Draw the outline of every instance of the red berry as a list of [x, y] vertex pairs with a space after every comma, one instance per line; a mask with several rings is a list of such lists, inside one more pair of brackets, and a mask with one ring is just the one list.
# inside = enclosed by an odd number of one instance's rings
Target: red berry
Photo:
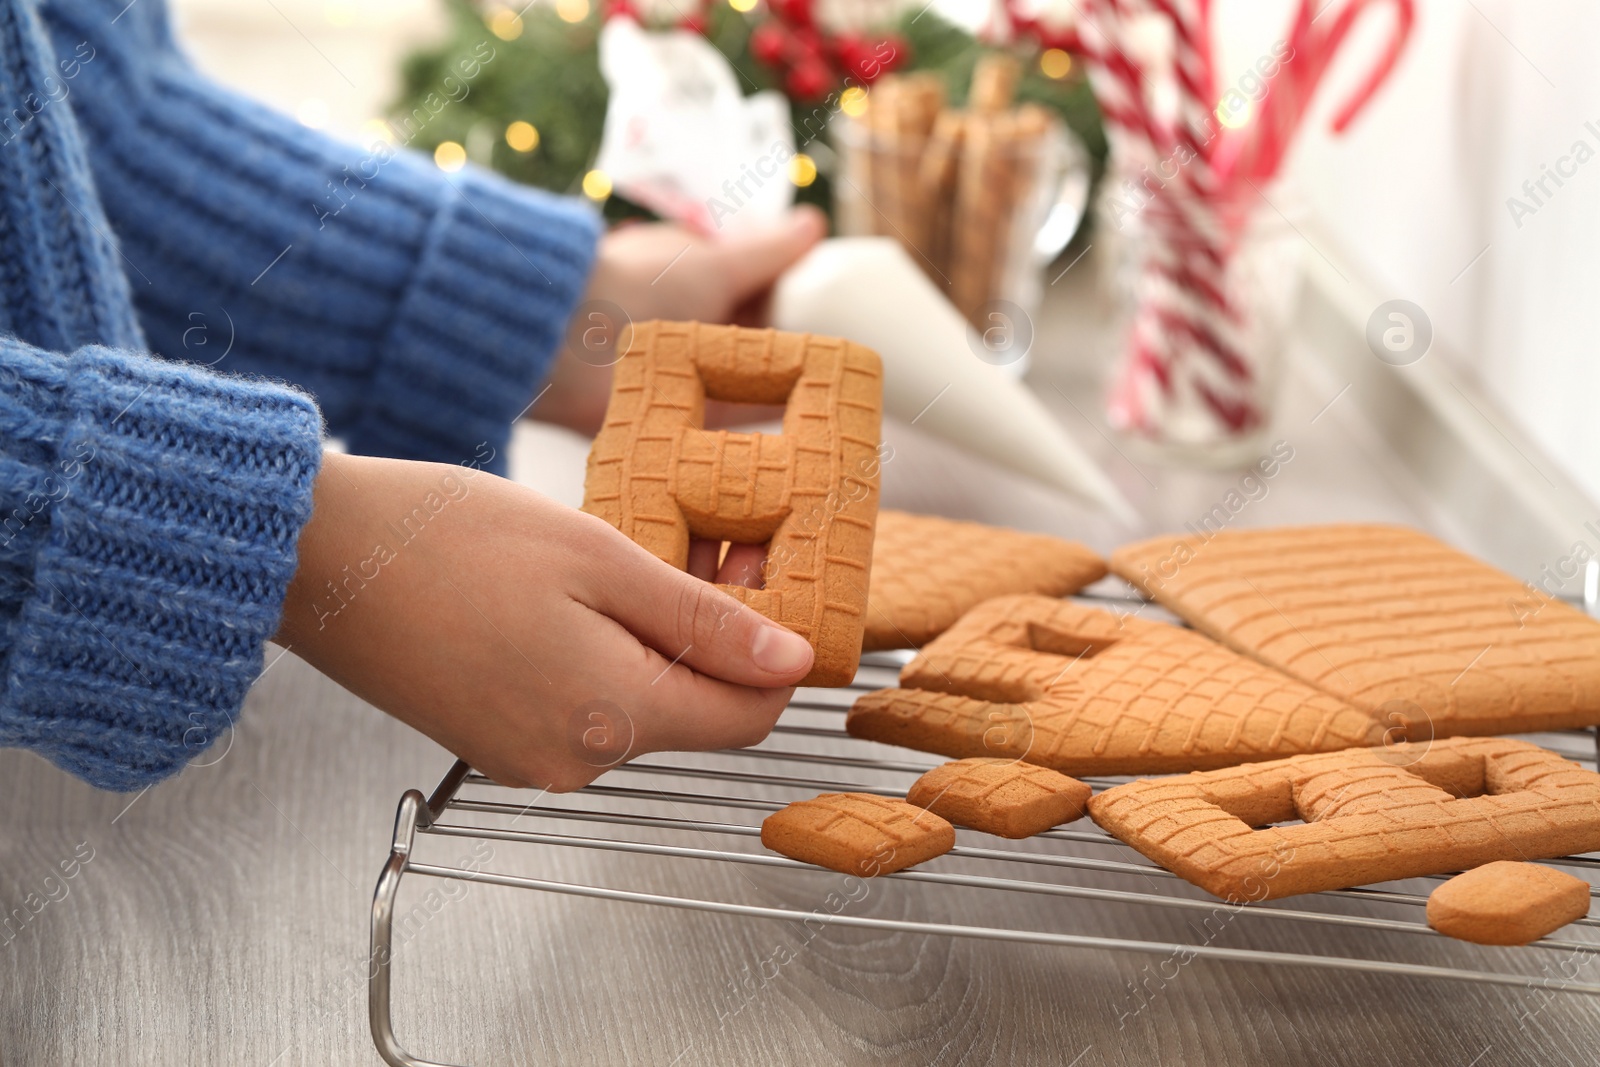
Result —
[[826, 67], [813, 61], [804, 61], [794, 67], [787, 76], [786, 85], [789, 95], [798, 100], [807, 101], [819, 99], [825, 95], [833, 83], [832, 75]]
[[768, 22], [757, 27], [751, 32], [750, 47], [752, 55], [760, 62], [770, 67], [781, 66], [790, 48], [791, 37], [781, 26]]
[[679, 23], [679, 28], [695, 34], [705, 34], [707, 23], [705, 17], [699, 14], [685, 16]]
[[806, 56], [823, 63], [826, 43], [823, 37], [815, 28], [807, 26], [801, 26], [792, 30], [792, 38], [797, 49]]
[[870, 45], [863, 45], [856, 56], [841, 60], [847, 71], [862, 82], [870, 84], [886, 73], [895, 69], [905, 62], [908, 57], [908, 46], [900, 38], [884, 38]]
[[884, 71], [891, 71], [898, 68], [910, 59], [910, 43], [902, 37], [892, 34], [885, 37], [874, 46], [873, 55], [878, 61]]
[[813, 23], [812, 0], [769, 0], [769, 4], [775, 15], [785, 22], [795, 25], [810, 27]]
[[836, 58], [843, 64], [847, 66], [853, 65], [853, 61], [858, 59], [870, 50], [869, 46], [863, 38], [855, 34], [839, 34], [829, 44], [829, 49]]

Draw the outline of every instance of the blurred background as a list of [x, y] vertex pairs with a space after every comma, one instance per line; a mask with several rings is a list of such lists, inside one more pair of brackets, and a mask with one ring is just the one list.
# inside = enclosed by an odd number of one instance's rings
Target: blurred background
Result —
[[[1600, 7], [1575, 0], [1522, 4], [1507, 0], [1417, 0], [1414, 32], [1387, 84], [1341, 137], [1327, 129], [1334, 102], [1346, 97], [1392, 29], [1388, 11], [1357, 21], [1283, 168], [1301, 206], [1291, 219], [1309, 248], [1302, 259], [1378, 300], [1407, 300], [1426, 315], [1434, 335], [1426, 360], [1448, 374], [1418, 387], [1442, 390], [1441, 409], [1472, 417], [1448, 396], [1457, 381], [1484, 423], [1477, 430], [1516, 441], [1529, 462], [1528, 479], [1578, 487], [1586, 501], [1600, 500], [1600, 362], [1592, 354], [1591, 294], [1600, 288], [1600, 162], [1600, 87], [1592, 57]], [[594, 170], [607, 92], [595, 58], [601, 0], [554, 0], [516, 9], [446, 0], [173, 0], [179, 31], [199, 64], [217, 78], [296, 115], [302, 122], [361, 139], [388, 137], [383, 120], [414, 108], [455, 58], [484, 38], [503, 50], [459, 106], [448, 109], [410, 144], [449, 168], [470, 157], [526, 181], [604, 200], [612, 188]], [[940, 72], [958, 100], [978, 51], [972, 35], [992, 25], [998, 11], [980, 0], [938, 0], [930, 8], [869, 0], [821, 5], [720, 0], [703, 11], [656, 5], [643, 18], [703, 32], [758, 84], [785, 92], [798, 109], [839, 90], [849, 64], [819, 71], [784, 57], [797, 13], [867, 43], [889, 34], [905, 46], [901, 67]], [[1057, 0], [1023, 9], [1045, 29], [1014, 48], [1024, 68], [1018, 99], [1039, 101], [1065, 119], [1099, 175], [1108, 149], [1079, 54], [1049, 46], [1052, 32], [1072, 32], [1075, 4]], [[1228, 83], [1285, 36], [1293, 8], [1284, 0], [1224, 0], [1212, 13], [1218, 82]], [[798, 144], [807, 159], [789, 168], [801, 196], [824, 200], [831, 169], [828, 147]], [[1362, 329], [1363, 297], [1346, 300], [1356, 330]], [[1058, 262], [1064, 263], [1091, 238], [1081, 234]], [[636, 207], [617, 200], [607, 208], [615, 216]]]

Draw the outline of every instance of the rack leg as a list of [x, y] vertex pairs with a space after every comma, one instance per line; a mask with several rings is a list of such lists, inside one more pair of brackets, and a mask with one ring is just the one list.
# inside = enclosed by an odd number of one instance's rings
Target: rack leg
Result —
[[392, 939], [394, 906], [401, 880], [407, 868], [419, 816], [426, 818], [426, 802], [420, 792], [412, 790], [404, 794], [399, 807], [391, 855], [380, 875], [374, 895], [371, 925], [369, 967], [369, 1019], [372, 1036], [378, 1052], [390, 1067], [452, 1067], [448, 1065], [413, 1057], [399, 1043], [393, 1031], [391, 989]]

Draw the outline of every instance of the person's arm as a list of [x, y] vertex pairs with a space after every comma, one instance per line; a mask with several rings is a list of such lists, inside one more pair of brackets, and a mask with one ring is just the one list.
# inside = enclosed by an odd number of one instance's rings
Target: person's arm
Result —
[[[176, 47], [159, 0], [56, 0], [42, 7], [59, 55], [75, 59], [65, 98], [77, 115], [151, 348], [165, 356], [288, 380], [315, 394], [332, 432], [357, 453], [458, 462], [489, 458], [488, 469], [500, 471], [511, 423], [533, 398], [585, 287], [601, 223], [590, 206], [526, 189], [474, 168], [447, 175], [422, 156], [398, 148], [366, 149], [339, 142], [221, 87], [198, 73]], [[472, 81], [485, 65], [507, 61], [488, 46], [471, 68], [455, 72], [453, 92], [470, 96]], [[423, 134], [433, 117], [426, 109], [396, 126], [402, 140]], [[441, 86], [441, 108], [467, 107]]]
[[103, 789], [133, 790], [170, 775], [228, 730], [262, 665], [264, 643], [274, 634], [296, 563], [296, 541], [311, 513], [313, 487], [321, 459], [321, 418], [309, 397], [277, 385], [229, 378], [119, 349], [91, 346], [63, 355], [0, 337], [0, 744], [30, 749]]
[[309, 398], [291, 390], [99, 346], [63, 355], [0, 338], [0, 745], [27, 748], [101, 788], [134, 791], [175, 773], [231, 728], [273, 638], [355, 692], [507, 784], [576, 788], [626, 758], [655, 750], [715, 748], [754, 743], [766, 735], [814, 658], [807, 642], [705, 582], [659, 561], [601, 520], [555, 503], [524, 487], [471, 467], [321, 453], [319, 415]]

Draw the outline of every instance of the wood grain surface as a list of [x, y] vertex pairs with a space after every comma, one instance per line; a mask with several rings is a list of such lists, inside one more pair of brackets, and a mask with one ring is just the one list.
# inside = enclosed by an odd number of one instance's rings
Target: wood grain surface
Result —
[[[796, 925], [475, 885], [433, 910], [425, 905], [430, 879], [407, 878], [399, 909], [414, 916], [397, 939], [395, 1000], [398, 1035], [417, 1054], [469, 1064], [720, 1064], [1023, 1065], [1430, 1065], [1484, 1067], [1592, 1064], [1600, 1060], [1600, 1000], [1434, 981], [1203, 962], [1159, 969], [1159, 958], [857, 930], [826, 930], [808, 939]], [[430, 789], [452, 762], [446, 752], [274, 649], [237, 728], [176, 778], [135, 797], [97, 792], [24, 752], [0, 751], [0, 904], [28, 915], [0, 936], [0, 1062], [7, 1067], [156, 1064], [280, 1067], [379, 1063], [366, 1026], [367, 927], [374, 880], [387, 855], [396, 803], [405, 788]], [[1135, 466], [1099, 434], [1097, 383], [1074, 340], [1040, 354], [1033, 384], [1143, 510], [1140, 529], [1121, 529], [1052, 493], [977, 462], [900, 424], [885, 428], [896, 457], [883, 467], [884, 504], [1059, 533], [1101, 548], [1196, 520], [1239, 484], [1239, 474]], [[1340, 387], [1293, 364], [1274, 436], [1292, 443], [1295, 457], [1231, 520], [1241, 525], [1343, 519], [1410, 521], [1472, 550], [1472, 538], [1383, 458], [1352, 403], [1323, 408]], [[1193, 941], [1202, 936], [1193, 913], [896, 882], [873, 885], [859, 913]], [[513, 860], [507, 847], [495, 860], [546, 876], [811, 908], [840, 876], [547, 848]], [[1238, 920], [1214, 944], [1409, 958], [1416, 949], [1368, 932]], [[555, 430], [525, 429], [518, 438], [517, 475], [572, 504], [579, 499], [584, 443]], [[1430, 945], [1429, 962], [1528, 960], [1464, 946]], [[436, 861], [469, 862], [471, 841], [428, 839]], [[1600, 966], [1550, 953], [1538, 958], [1599, 982]], [[1127, 877], [1077, 875], [1074, 883], [1127, 886]], [[832, 742], [785, 737], [786, 748]]]

